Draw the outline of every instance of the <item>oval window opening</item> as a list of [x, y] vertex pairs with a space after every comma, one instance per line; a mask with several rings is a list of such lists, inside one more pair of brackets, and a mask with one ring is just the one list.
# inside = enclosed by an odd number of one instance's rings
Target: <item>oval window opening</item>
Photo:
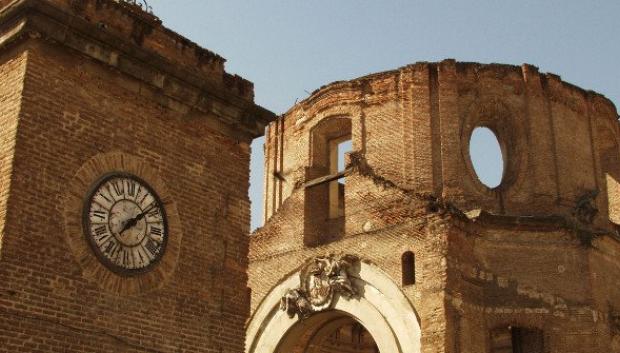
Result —
[[500, 145], [496, 136], [491, 130], [485, 127], [478, 127], [474, 129], [470, 139], [470, 158], [478, 178], [483, 184], [490, 188], [494, 188], [500, 185], [502, 180], [504, 165], [503, 157]]

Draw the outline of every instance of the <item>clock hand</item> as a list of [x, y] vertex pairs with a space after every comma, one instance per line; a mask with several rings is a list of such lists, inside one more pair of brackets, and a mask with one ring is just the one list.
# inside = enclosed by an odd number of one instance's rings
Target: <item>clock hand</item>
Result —
[[121, 234], [125, 231], [134, 226], [143, 218], [144, 218], [147, 213], [157, 206], [158, 205], [154, 202], [151, 206], [136, 216], [128, 220], [124, 225], [119, 234]]
[[124, 224], [122, 229], [119, 231], [119, 235], [122, 235], [123, 232], [132, 227], [136, 225], [138, 220], [134, 218], [130, 219]]
[[146, 209], [141, 213], [135, 217], [136, 221], [140, 220], [148, 213], [158, 205], [154, 202], [153, 202], [150, 207]]

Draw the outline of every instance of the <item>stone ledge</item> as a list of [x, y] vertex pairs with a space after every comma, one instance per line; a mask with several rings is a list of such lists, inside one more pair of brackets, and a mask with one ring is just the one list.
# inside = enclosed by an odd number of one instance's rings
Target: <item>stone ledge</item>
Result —
[[591, 240], [596, 237], [603, 236], [608, 237], [620, 243], [620, 237], [618, 234], [602, 229], [582, 226], [564, 216], [557, 215], [537, 216], [507, 215], [496, 214], [480, 209], [475, 209], [465, 212], [466, 217], [473, 223], [481, 223], [485, 225], [492, 225], [507, 228], [517, 228], [521, 230], [539, 230], [543, 231], [560, 229], [573, 231], [579, 234], [587, 236]]
[[239, 77], [222, 72], [222, 77], [206, 74], [186, 65], [179, 65], [155, 52], [143, 48], [134, 42], [102, 28], [45, 1], [27, 0], [17, 0], [0, 10], [0, 48], [17, 41], [32, 38], [40, 38], [60, 44], [113, 68], [132, 78], [145, 83], [160, 96], [158, 100], [160, 104], [188, 114], [195, 113], [213, 116], [233, 129], [241, 132], [249, 139], [263, 135], [265, 126], [275, 118], [275, 114], [253, 103], [253, 88], [250, 82]]

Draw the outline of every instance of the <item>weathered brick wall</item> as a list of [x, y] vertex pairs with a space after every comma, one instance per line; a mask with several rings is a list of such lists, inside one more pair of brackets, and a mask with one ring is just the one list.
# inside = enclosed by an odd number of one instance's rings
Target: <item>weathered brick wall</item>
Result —
[[6, 207], [10, 193], [13, 165], [13, 161], [15, 145], [15, 137], [18, 124], [18, 117], [21, 104], [21, 95], [26, 67], [27, 54], [14, 48], [0, 56], [0, 94], [0, 122], [1, 126], [0, 133], [0, 251], [2, 247], [2, 236], [5, 223], [6, 211]]
[[257, 307], [273, 286], [298, 269], [308, 258], [334, 253], [352, 254], [377, 265], [391, 277], [394, 283], [401, 284], [401, 255], [408, 250], [416, 253], [416, 280], [418, 284], [406, 286], [402, 289], [417, 309], [422, 321], [424, 352], [433, 352], [442, 347], [446, 329], [444, 303], [442, 294], [445, 283], [446, 231], [434, 226], [437, 220], [435, 215], [414, 214], [423, 203], [399, 190], [378, 185], [368, 176], [353, 175], [347, 179], [347, 194], [352, 198], [360, 198], [347, 209], [347, 223], [363, 224], [370, 220], [374, 223], [371, 231], [347, 232], [344, 239], [315, 247], [307, 247], [303, 245], [299, 224], [303, 219], [304, 206], [299, 197], [303, 192], [297, 192], [284, 202], [282, 209], [265, 226], [252, 235], [250, 256], [249, 285], [252, 290], [252, 310]]
[[[608, 256], [608, 251], [618, 251], [618, 245], [610, 238], [601, 242], [595, 242], [592, 247], [582, 244], [571, 230], [554, 230], [550, 226], [546, 231], [515, 224], [492, 225], [484, 222], [468, 229], [474, 237], [469, 237], [466, 246], [463, 238], [455, 237], [451, 243], [451, 254], [448, 258], [450, 273], [448, 285], [450, 311], [454, 314], [449, 318], [459, 329], [454, 331], [455, 340], [460, 341], [460, 347], [480, 351], [488, 344], [488, 335], [491, 330], [513, 327], [540, 328], [544, 334], [546, 352], [595, 352], [609, 350], [613, 328], [609, 311], [619, 299], [617, 291], [609, 281], [617, 281], [619, 261]], [[604, 264], [598, 263], [602, 257], [607, 259]], [[601, 271], [606, 272], [605, 276], [600, 276]]]
[[[202, 119], [187, 120], [183, 115], [153, 103], [148, 96], [131, 90], [134, 83], [85, 58], [77, 57], [46, 43], [30, 44], [28, 63], [13, 174], [12, 201], [5, 230], [0, 271], [4, 290], [2, 303], [4, 340], [13, 337], [0, 349], [9, 352], [58, 349], [68, 346], [70, 351], [141, 351], [149, 349], [163, 352], [181, 350], [192, 352], [238, 352], [242, 351], [243, 327], [249, 309], [246, 294], [247, 241], [245, 236], [249, 222], [248, 200], [249, 150], [247, 142], [238, 142], [206, 127]], [[82, 278], [80, 265], [76, 262], [63, 239], [62, 197], [67, 185], [80, 166], [93, 156], [110, 151], [121, 151], [141, 158], [157, 169], [177, 203], [184, 235], [177, 268], [171, 280], [161, 290], [125, 297], [105, 292]]]
[[251, 102], [254, 96], [253, 83], [242, 78], [225, 72], [224, 65], [226, 59], [210, 51], [199, 46], [190, 40], [161, 25], [161, 21], [154, 15], [145, 12], [139, 7], [123, 1], [108, 0], [100, 1], [86, 1], [44, 0], [65, 11], [74, 13], [92, 24], [98, 25], [108, 32], [130, 39], [141, 47], [157, 54], [176, 64], [181, 68], [191, 68], [203, 74], [205, 79], [216, 85], [224, 85], [245, 99]]
[[[9, 16], [30, 17], [25, 26], [12, 28], [14, 21], [0, 22], [0, 30], [12, 30], [5, 40], [20, 44], [10, 51], [4, 45], [0, 58], [0, 110], [2, 121], [2, 215], [6, 212], [0, 260], [0, 352], [227, 352], [242, 353], [249, 307], [247, 281], [249, 216], [249, 163], [251, 138], [262, 131], [262, 118], [270, 119], [271, 113], [253, 104], [251, 83], [224, 72], [222, 59], [159, 25], [144, 35], [142, 44], [133, 37], [140, 21], [154, 18], [112, 1], [81, 1], [25, 1], [19, 11], [9, 7]], [[86, 195], [68, 195], [80, 168], [93, 159], [111, 154], [131, 156], [148, 166], [163, 183], [178, 212], [179, 234], [169, 235], [181, 239], [178, 259], [170, 276], [159, 278], [159, 282], [127, 291], [113, 290], [106, 283], [115, 275], [108, 273], [86, 279], [83, 266], [71, 251], [67, 238], [84, 239], [82, 234], [69, 234], [65, 225], [77, 220], [65, 220], [68, 196], [86, 199]], [[7, 194], [11, 201], [5, 206]]]
[[[397, 70], [325, 86], [269, 126], [265, 147], [266, 225], [252, 235], [250, 250], [250, 284], [254, 311], [270, 290], [309, 258], [336, 252], [352, 253], [381, 267], [402, 290], [416, 309], [422, 328], [422, 352], [491, 352], [490, 331], [511, 326], [543, 330], [546, 352], [596, 352], [610, 350], [619, 332], [613, 321], [620, 298], [612, 283], [618, 280], [620, 240], [615, 233], [613, 203], [618, 197], [608, 179], [618, 180], [618, 115], [613, 104], [601, 96], [562, 82], [557, 76], [540, 74], [535, 67], [460, 63], [449, 60], [437, 64], [419, 63]], [[321, 246], [304, 246], [306, 209], [325, 207], [325, 202], [309, 199], [304, 185], [310, 178], [306, 169], [313, 164], [313, 131], [323, 120], [343, 117], [351, 119], [353, 147], [345, 189], [345, 233], [340, 239], [324, 239]], [[501, 186], [489, 190], [478, 180], [470, 162], [468, 145], [471, 132], [477, 125], [492, 128], [505, 150], [505, 173]], [[401, 286], [401, 254], [413, 250], [416, 258], [416, 285]], [[592, 224], [577, 216], [578, 212], [590, 207], [599, 208]], [[580, 197], [591, 190], [600, 190], [593, 201], [580, 203]]]
[[[577, 199], [593, 189], [601, 191], [596, 200], [599, 209], [598, 226], [608, 228], [605, 171], [611, 170], [617, 175], [618, 151], [611, 153], [619, 137], [616, 108], [602, 96], [562, 82], [556, 75], [541, 74], [532, 66], [485, 65], [447, 61], [436, 64], [419, 63], [396, 70], [364, 77], [353, 81], [330, 84], [290, 110], [283, 122], [271, 123], [268, 134], [266, 165], [270, 171], [266, 175], [266, 220], [291, 193], [294, 185], [304, 180], [303, 168], [311, 164], [309, 131], [322, 119], [335, 116], [352, 117], [354, 146], [380, 175], [407, 189], [444, 198], [465, 210], [480, 207], [498, 213], [521, 215], [572, 214]], [[470, 161], [468, 148], [471, 131], [477, 126], [487, 126], [493, 130], [504, 147], [505, 171], [502, 185], [492, 190], [484, 186], [477, 178]], [[615, 142], [604, 142], [611, 136]]]

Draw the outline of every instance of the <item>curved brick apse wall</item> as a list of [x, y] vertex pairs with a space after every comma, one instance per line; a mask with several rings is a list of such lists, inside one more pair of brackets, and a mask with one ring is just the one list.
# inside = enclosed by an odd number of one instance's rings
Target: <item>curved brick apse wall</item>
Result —
[[[618, 116], [615, 106], [603, 96], [565, 83], [556, 75], [539, 73], [535, 66], [486, 65], [448, 60], [438, 63], [419, 63], [345, 82], [336, 82], [321, 88], [268, 126], [265, 149], [265, 225], [251, 236], [249, 278], [252, 295], [250, 328], [279, 323], [311, 326], [266, 304], [286, 291], [287, 278], [300, 271], [302, 264], [332, 254], [350, 254], [384, 272], [384, 279], [411, 303], [399, 310], [401, 318], [416, 318], [420, 327], [419, 352], [481, 352], [485, 353], [526, 352], [620, 352], [620, 238], [615, 225], [620, 222], [619, 191], [620, 174]], [[469, 154], [472, 130], [485, 126], [496, 135], [504, 162], [502, 179], [498, 186], [490, 189], [478, 179]], [[344, 157], [345, 167], [338, 165], [340, 143], [350, 140], [353, 148]], [[345, 311], [346, 303], [338, 302], [331, 308], [362, 323], [354, 310]], [[255, 322], [265, 311], [284, 321]], [[376, 304], [391, 308], [395, 296], [386, 296]], [[261, 332], [248, 330], [248, 343], [263, 337]], [[286, 348], [287, 337], [269, 337], [272, 342]], [[363, 273], [351, 275], [355, 281], [369, 282]], [[394, 345], [406, 338], [395, 334]], [[282, 347], [266, 353], [285, 353]], [[309, 327], [303, 337], [314, 333]], [[373, 337], [377, 343], [387, 337]]]
[[[579, 202], [592, 197], [599, 212], [595, 220], [599, 226], [606, 228], [608, 215], [607, 192], [615, 188], [605, 174], [616, 180], [620, 178], [620, 162], [618, 158], [619, 127], [616, 107], [602, 95], [579, 88], [563, 81], [556, 75], [539, 73], [536, 67], [529, 65], [518, 66], [491, 64], [463, 63], [447, 60], [440, 63], [418, 63], [395, 70], [371, 75], [346, 82], [336, 82], [321, 88], [269, 126], [267, 143], [265, 217], [269, 218], [291, 194], [299, 184], [308, 181], [307, 168], [312, 169], [314, 156], [310, 131], [330, 117], [350, 118], [354, 152], [361, 156], [377, 173], [405, 189], [442, 198], [467, 211], [480, 208], [496, 214], [515, 215], [573, 215]], [[490, 128], [499, 140], [505, 164], [502, 182], [497, 188], [488, 188], [478, 180], [469, 155], [469, 141], [473, 129], [481, 126]], [[612, 198], [612, 219], [618, 218]]]

